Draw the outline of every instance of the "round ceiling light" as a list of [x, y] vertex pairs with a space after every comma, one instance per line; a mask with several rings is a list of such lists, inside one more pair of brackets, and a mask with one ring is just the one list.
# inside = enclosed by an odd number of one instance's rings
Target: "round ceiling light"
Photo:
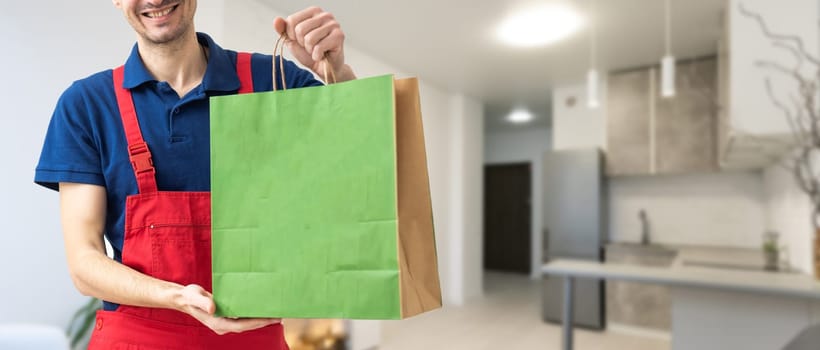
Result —
[[524, 11], [508, 18], [498, 27], [497, 34], [501, 40], [511, 45], [525, 47], [541, 46], [555, 42], [568, 36], [576, 31], [581, 27], [582, 21], [580, 15], [571, 8], [560, 5], [548, 5]]
[[530, 122], [534, 119], [534, 115], [526, 109], [522, 108], [517, 108], [510, 113], [507, 118], [508, 121], [517, 124]]

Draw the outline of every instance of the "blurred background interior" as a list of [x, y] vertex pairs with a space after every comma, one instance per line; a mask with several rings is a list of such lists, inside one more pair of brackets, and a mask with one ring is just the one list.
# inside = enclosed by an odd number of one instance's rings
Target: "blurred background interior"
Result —
[[[781, 160], [790, 155], [791, 128], [776, 99], [791, 107], [802, 102], [798, 83], [787, 71], [803, 69], [817, 83], [817, 67], [798, 55], [820, 56], [819, 8], [817, 0], [550, 0], [454, 1], [200, 0], [196, 27], [228, 49], [271, 53], [275, 41], [272, 19], [315, 4], [335, 14], [347, 35], [346, 58], [360, 77], [388, 74], [419, 76], [444, 309], [399, 321], [286, 320], [291, 349], [561, 349], [562, 280], [542, 275], [541, 266], [558, 258], [659, 268], [671, 275], [687, 270], [741, 282], [749, 276], [775, 285], [788, 278], [814, 279], [812, 205]], [[4, 223], [0, 239], [0, 348], [20, 348], [41, 339], [44, 348], [66, 348], [62, 336], [74, 314], [89, 300], [74, 290], [65, 264], [56, 194], [32, 184], [33, 172], [51, 113], [60, 93], [74, 80], [124, 62], [135, 40], [132, 30], [109, 2], [82, 0], [67, 2], [12, 2], [0, 14], [3, 78], [0, 96], [5, 111], [0, 118], [0, 220]], [[820, 320], [820, 284], [809, 285], [809, 293], [743, 293], [732, 289], [683, 287], [586, 279], [576, 284], [575, 347], [579, 349], [794, 349]], [[800, 40], [804, 52], [789, 50], [798, 41], [766, 34], [766, 30]]]

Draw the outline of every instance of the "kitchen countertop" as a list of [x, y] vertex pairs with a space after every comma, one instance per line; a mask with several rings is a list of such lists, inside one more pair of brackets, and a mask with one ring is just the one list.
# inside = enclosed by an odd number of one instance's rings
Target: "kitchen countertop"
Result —
[[[764, 270], [765, 261], [761, 250], [753, 248], [694, 245], [680, 245], [656, 244], [644, 245], [636, 243], [618, 242], [606, 245], [606, 250], [608, 254], [644, 256], [660, 256], [673, 257], [671, 267], [705, 267], [744, 270], [759, 271]], [[781, 266], [778, 273], [794, 273], [794, 271], [785, 266]]]
[[[816, 299], [820, 300], [820, 283], [811, 276], [797, 273], [784, 273], [761, 271], [749, 269], [730, 269], [684, 265], [686, 254], [685, 250], [680, 250], [681, 255], [671, 267], [655, 267], [613, 263], [601, 263], [582, 260], [564, 259], [555, 260], [546, 264], [542, 268], [542, 273], [555, 276], [565, 276], [583, 278], [595, 278], [667, 285], [675, 287], [693, 287], [783, 296]], [[735, 260], [731, 260], [734, 265]]]

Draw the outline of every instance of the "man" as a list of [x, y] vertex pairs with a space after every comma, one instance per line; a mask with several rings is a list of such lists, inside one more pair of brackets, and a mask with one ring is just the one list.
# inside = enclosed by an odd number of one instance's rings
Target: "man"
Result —
[[[197, 0], [113, 0], [137, 34], [137, 42], [124, 67], [100, 72], [74, 83], [60, 98], [51, 121], [35, 176], [37, 183], [60, 191], [61, 214], [68, 264], [73, 281], [80, 292], [105, 300], [104, 311], [99, 312], [89, 348], [94, 349], [126, 348], [155, 349], [286, 349], [280, 319], [238, 319], [214, 317], [215, 307], [210, 289], [209, 96], [271, 90], [273, 74], [271, 56], [242, 54], [220, 48], [211, 38], [193, 29]], [[321, 74], [328, 63], [339, 81], [355, 79], [352, 69], [344, 63], [343, 33], [332, 15], [314, 7], [274, 21], [274, 28], [288, 38], [288, 50], [305, 66]], [[284, 65], [287, 86], [292, 88], [322, 84], [309, 73], [286, 61]], [[115, 261], [105, 255], [104, 234], [113, 245]], [[279, 70], [274, 78], [282, 79]]]

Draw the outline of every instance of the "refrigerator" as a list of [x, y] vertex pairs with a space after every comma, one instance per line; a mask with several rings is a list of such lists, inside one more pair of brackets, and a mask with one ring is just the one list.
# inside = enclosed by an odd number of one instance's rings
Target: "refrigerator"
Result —
[[[600, 262], [604, 261], [604, 248], [607, 235], [606, 183], [605, 182], [603, 153], [598, 149], [581, 149], [548, 152], [544, 154], [542, 166], [542, 194], [544, 202], [543, 229], [544, 235], [544, 262], [561, 258], [579, 259]], [[576, 279], [575, 292], [574, 325], [594, 329], [603, 329], [605, 325], [605, 284], [603, 280]], [[542, 280], [542, 317], [545, 321], [560, 323], [562, 318], [563, 294], [563, 278], [547, 276]]]

